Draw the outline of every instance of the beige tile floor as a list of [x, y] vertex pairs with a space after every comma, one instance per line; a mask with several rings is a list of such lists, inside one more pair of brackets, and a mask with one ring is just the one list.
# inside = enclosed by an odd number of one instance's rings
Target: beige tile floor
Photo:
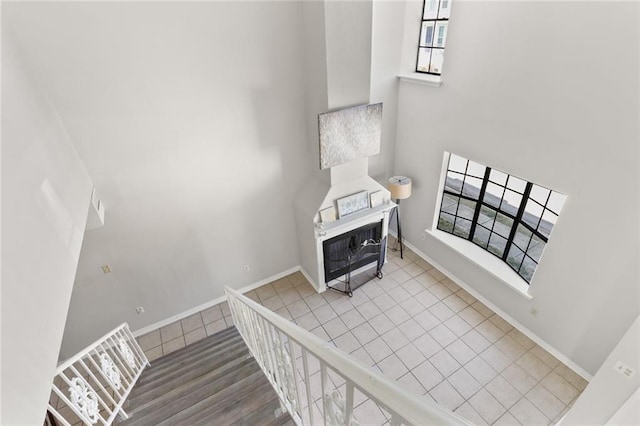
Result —
[[150, 361], [152, 361], [158, 358], [227, 328], [233, 325], [230, 311], [227, 303], [225, 302], [202, 311], [183, 319], [139, 337], [137, 340]]
[[[245, 294], [249, 297], [350, 354], [367, 366], [398, 382], [400, 386], [424, 396], [452, 410], [476, 424], [544, 425], [557, 423], [586, 386], [586, 381], [412, 251], [406, 249], [403, 260], [394, 251], [389, 251], [383, 279], [375, 279], [354, 291], [352, 298], [334, 291], [318, 294], [299, 271]], [[139, 342], [151, 361], [232, 325], [228, 304], [223, 303], [140, 337]]]

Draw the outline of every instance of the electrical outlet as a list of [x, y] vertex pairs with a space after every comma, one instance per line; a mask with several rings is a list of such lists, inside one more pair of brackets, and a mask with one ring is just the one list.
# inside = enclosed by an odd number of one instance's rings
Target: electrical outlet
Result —
[[250, 266], [248, 265], [246, 265], [242, 268], [246, 271], [249, 271], [250, 270]]
[[628, 379], [630, 379], [635, 375], [636, 371], [624, 363], [620, 361], [619, 361], [614, 365], [614, 370], [615, 370]]
[[136, 308], [136, 312], [139, 314], [143, 314], [145, 311], [143, 307], [141, 306], [140, 306]]

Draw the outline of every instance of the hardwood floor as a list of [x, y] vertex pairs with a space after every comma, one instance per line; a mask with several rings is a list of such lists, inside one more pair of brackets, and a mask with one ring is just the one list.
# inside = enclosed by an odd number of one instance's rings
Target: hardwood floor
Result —
[[128, 399], [125, 408], [130, 417], [118, 424], [131, 426], [164, 425], [294, 425], [288, 413], [281, 413], [277, 395], [253, 358], [234, 326], [158, 359], [144, 372]]

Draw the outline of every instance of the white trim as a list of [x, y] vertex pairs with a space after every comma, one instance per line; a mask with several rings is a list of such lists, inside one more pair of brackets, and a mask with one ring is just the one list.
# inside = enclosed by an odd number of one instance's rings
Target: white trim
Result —
[[[439, 241], [456, 251], [470, 261], [490, 274], [500, 282], [515, 292], [520, 296], [528, 300], [533, 300], [532, 287], [517, 273], [505, 262], [499, 259], [488, 251], [481, 248], [471, 242], [448, 233], [437, 229], [442, 200], [442, 197], [438, 197], [432, 227], [424, 231]], [[438, 188], [438, 194], [443, 194], [450, 158], [452, 154], [448, 151], [444, 151], [439, 183]]]
[[[300, 271], [300, 266], [298, 265], [288, 269], [284, 271], [258, 281], [252, 284], [246, 286], [236, 290], [234, 290], [242, 294], [253, 290], [267, 284], [285, 277], [294, 273]], [[224, 299], [226, 300], [226, 296]]]
[[311, 277], [307, 272], [301, 265], [299, 271], [304, 275], [304, 276], [307, 280], [314, 288], [318, 293], [321, 293], [317, 284]]
[[[519, 331], [524, 334], [548, 352], [573, 370], [587, 381], [591, 381], [593, 376], [569, 358], [556, 349], [502, 310], [458, 277], [436, 262], [412, 244], [405, 240], [404, 245], [412, 250], [416, 254], [435, 267], [457, 284], [508, 322]], [[389, 230], [390, 235], [397, 237], [396, 233]]]
[[397, 75], [401, 81], [406, 82], [433, 87], [440, 87], [442, 84], [442, 80], [441, 76], [426, 74], [419, 73], [415, 72], [417, 73]]
[[[587, 381], [590, 381], [594, 377], [569, 358], [556, 349], [495, 305], [458, 277], [443, 267], [412, 244], [405, 240], [404, 244], [424, 260], [431, 264], [438, 269], [453, 281], [487, 306], [517, 329], [559, 360], [568, 366]], [[132, 332], [135, 338], [182, 319], [213, 306], [226, 301], [226, 297], [222, 296], [191, 309]], [[298, 271], [300, 271], [316, 290], [318, 289], [317, 285], [306, 271], [300, 266], [295, 266], [284, 271], [256, 282], [235, 291], [243, 294], [276, 280], [282, 278]], [[397, 233], [389, 228], [389, 234], [397, 238]]]
[[[217, 298], [175, 315], [132, 332], [135, 338], [170, 324], [174, 322], [185, 318], [211, 307], [226, 301], [226, 296], [224, 295]], [[258, 281], [236, 290], [238, 292], [242, 294], [253, 290], [257, 288], [301, 270], [300, 266], [295, 266], [284, 271]], [[310, 279], [304, 271], [302, 272], [307, 279]]]
[[454, 250], [470, 261], [490, 274], [500, 282], [520, 296], [531, 301], [534, 297], [530, 292], [530, 286], [504, 262], [489, 252], [478, 247], [469, 241], [436, 229], [433, 230], [425, 229], [426, 233]]

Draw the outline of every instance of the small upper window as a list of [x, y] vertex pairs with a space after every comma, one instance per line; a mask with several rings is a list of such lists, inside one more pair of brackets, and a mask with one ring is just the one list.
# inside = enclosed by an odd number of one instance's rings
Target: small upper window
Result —
[[437, 229], [468, 240], [503, 260], [529, 284], [532, 278], [559, 214], [566, 196], [554, 191], [455, 155], [450, 154]]
[[440, 75], [442, 71], [443, 57], [449, 20], [451, 0], [424, 0], [422, 22], [420, 35], [416, 70], [417, 72]]

